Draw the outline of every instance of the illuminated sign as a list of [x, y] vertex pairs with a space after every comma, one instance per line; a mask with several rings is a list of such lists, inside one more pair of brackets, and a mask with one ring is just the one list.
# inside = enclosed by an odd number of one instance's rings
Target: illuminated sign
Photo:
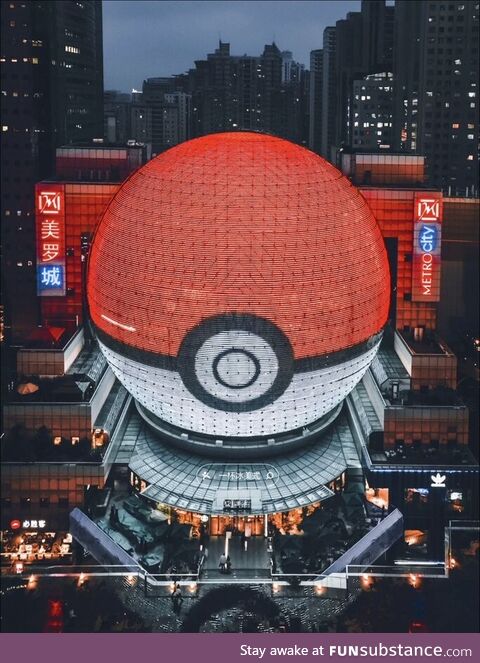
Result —
[[440, 487], [445, 488], [446, 476], [447, 475], [441, 475], [438, 471], [436, 475], [431, 475], [431, 487]]
[[435, 302], [440, 300], [440, 267], [442, 211], [443, 205], [442, 194], [433, 192], [426, 194], [416, 194], [414, 204], [414, 226], [412, 288], [412, 301]]
[[37, 292], [39, 296], [64, 296], [66, 292], [65, 265], [65, 208], [64, 186], [57, 184], [49, 184], [47, 189], [40, 185], [36, 186], [36, 217], [37, 239]]
[[33, 519], [31, 520], [27, 519], [22, 521], [22, 528], [27, 529], [44, 529], [46, 526], [46, 520], [42, 519], [38, 520], [37, 519]]
[[250, 512], [252, 507], [250, 499], [226, 499], [223, 503], [223, 511], [227, 513], [232, 512]]
[[21, 528], [26, 529], [44, 529], [46, 526], [46, 519], [26, 519], [24, 520], [14, 519], [10, 521], [10, 527], [13, 531]]

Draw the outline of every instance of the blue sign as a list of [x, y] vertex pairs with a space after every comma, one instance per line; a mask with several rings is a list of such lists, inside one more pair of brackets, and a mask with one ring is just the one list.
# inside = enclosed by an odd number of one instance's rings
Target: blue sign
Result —
[[64, 266], [60, 264], [41, 264], [37, 266], [37, 280], [38, 292], [41, 293], [45, 291], [55, 291], [60, 292], [63, 294], [65, 286], [64, 273]]
[[438, 234], [437, 229], [434, 225], [428, 224], [422, 224], [422, 225], [418, 232], [418, 236], [419, 246], [421, 250], [425, 253], [433, 253], [437, 247], [438, 239]]

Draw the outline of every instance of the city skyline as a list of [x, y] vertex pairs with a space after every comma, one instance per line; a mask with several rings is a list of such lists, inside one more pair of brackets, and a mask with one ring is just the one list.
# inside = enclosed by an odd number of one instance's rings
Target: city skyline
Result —
[[[231, 44], [231, 53], [237, 55], [259, 55], [265, 44], [275, 42], [280, 49], [291, 51], [295, 60], [309, 68], [310, 51], [321, 47], [324, 28], [345, 17], [348, 12], [361, 10], [360, 0], [344, 0], [333, 2], [290, 1], [275, 3], [270, 1], [248, 2], [241, 1], [221, 2], [207, 0], [200, 2], [180, 1], [137, 2], [133, 3], [113, 0], [107, 0], [103, 5], [104, 68], [105, 88], [131, 92], [132, 88], [140, 89], [145, 78], [180, 74], [193, 67], [195, 60], [204, 58], [215, 49], [220, 39]], [[155, 42], [155, 31], [159, 31], [162, 38]], [[122, 50], [118, 46], [122, 43], [130, 46]], [[271, 7], [276, 4], [274, 14]]]
[[359, 2], [303, 2], [46, 0], [1, 2], [2, 146], [1, 203], [3, 293], [0, 309], [2, 424], [0, 431], [0, 534], [2, 633], [307, 633], [393, 635], [410, 643], [410, 633], [430, 633], [436, 649], [441, 633], [462, 638], [478, 629], [479, 513], [479, 409], [480, 367], [478, 225], [480, 205], [478, 181], [479, 0], [363, 0]]

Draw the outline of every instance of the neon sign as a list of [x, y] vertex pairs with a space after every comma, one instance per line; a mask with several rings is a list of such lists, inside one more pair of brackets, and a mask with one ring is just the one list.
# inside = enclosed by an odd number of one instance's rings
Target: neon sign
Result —
[[65, 272], [65, 230], [64, 185], [48, 185], [48, 190], [44, 190], [42, 185], [37, 185], [36, 198], [37, 246], [37, 291], [39, 296], [64, 296], [66, 291]]
[[441, 245], [442, 197], [441, 193], [431, 193], [427, 194], [416, 194], [414, 205], [414, 231], [413, 252], [412, 301], [428, 301], [435, 302], [440, 300], [440, 257]]

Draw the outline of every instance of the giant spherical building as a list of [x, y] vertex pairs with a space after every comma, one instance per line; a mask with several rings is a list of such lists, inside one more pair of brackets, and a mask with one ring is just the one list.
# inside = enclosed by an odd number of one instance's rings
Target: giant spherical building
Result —
[[388, 312], [390, 283], [386, 251], [377, 223], [361, 194], [338, 170], [314, 153], [282, 139], [257, 133], [240, 132], [211, 135], [184, 143], [161, 154], [130, 176], [115, 195], [95, 232], [88, 268], [88, 298], [91, 318], [102, 350], [117, 377], [133, 395], [146, 417], [191, 441], [196, 435], [233, 441], [240, 447], [258, 438], [283, 437], [328, 418], [361, 378], [375, 355]]

